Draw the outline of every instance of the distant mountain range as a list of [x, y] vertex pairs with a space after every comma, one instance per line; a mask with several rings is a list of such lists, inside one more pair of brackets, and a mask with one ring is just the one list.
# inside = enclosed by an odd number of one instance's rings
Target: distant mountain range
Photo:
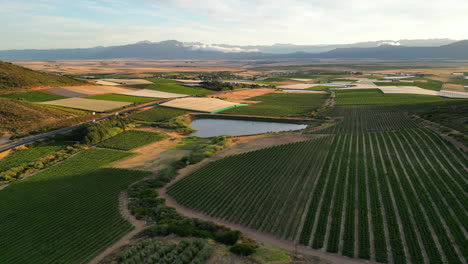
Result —
[[144, 41], [133, 44], [117, 46], [74, 49], [26, 50], [8, 50], [0, 51], [0, 59], [12, 61], [17, 60], [55, 60], [78, 59], [211, 59], [216, 60], [281, 59], [320, 58], [388, 59], [468, 59], [468, 40], [456, 41], [448, 39], [432, 39], [428, 40], [410, 40], [365, 42], [345, 45], [308, 45], [277, 44], [270, 46], [237, 46], [221, 44], [210, 44], [182, 42], [172, 40], [157, 42]]

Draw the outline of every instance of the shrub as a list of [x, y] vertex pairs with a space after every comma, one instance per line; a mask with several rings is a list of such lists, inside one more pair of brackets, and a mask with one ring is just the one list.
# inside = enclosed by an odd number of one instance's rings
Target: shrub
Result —
[[237, 255], [244, 256], [248, 256], [254, 253], [255, 251], [255, 247], [249, 244], [239, 243], [241, 244], [237, 244], [231, 247], [230, 246], [230, 251], [235, 254]]
[[241, 232], [236, 230], [237, 231], [230, 231], [216, 236], [215, 240], [220, 243], [222, 243], [226, 245], [233, 245], [238, 241], [241, 236], [242, 233]]

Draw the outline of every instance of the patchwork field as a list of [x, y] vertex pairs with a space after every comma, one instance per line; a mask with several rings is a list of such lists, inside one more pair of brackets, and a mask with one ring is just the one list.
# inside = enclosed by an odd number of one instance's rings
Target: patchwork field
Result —
[[98, 145], [100, 147], [115, 149], [120, 150], [130, 150], [154, 142], [159, 141], [165, 138], [165, 136], [159, 133], [137, 130], [129, 130], [115, 136], [111, 138], [106, 140]]
[[94, 255], [98, 253], [118, 239], [133, 228], [131, 224], [122, 218], [118, 208], [118, 195], [131, 183], [149, 175], [144, 172], [106, 168], [99, 168], [114, 161], [127, 157], [132, 154], [113, 150], [91, 149], [82, 152], [59, 164], [33, 176], [14, 183], [0, 191], [0, 234], [0, 245], [0, 263], [32, 263], [38, 264], [47, 263], [86, 263]]
[[226, 114], [253, 115], [264, 116], [274, 116], [278, 117], [285, 116], [296, 116], [305, 115], [323, 105], [329, 94], [303, 94], [281, 93], [270, 93], [264, 95], [250, 98], [249, 100], [256, 101], [260, 101], [260, 102], [244, 107], [229, 109], [221, 113]]
[[201, 95], [209, 93], [213, 92], [212, 91], [208, 89], [197, 87], [189, 87], [181, 85], [179, 82], [172, 80], [153, 78], [149, 78], [147, 79], [155, 84], [151, 85], [146, 85], [142, 86], [142, 85], [135, 86], [133, 87], [144, 88], [159, 91], [164, 92], [180, 94], [187, 95]]
[[119, 102], [103, 100], [99, 100], [80, 98], [68, 98], [66, 99], [55, 100], [53, 101], [41, 102], [40, 104], [59, 106], [85, 110], [100, 112], [110, 111], [111, 110], [121, 108], [132, 104], [129, 102]]
[[[103, 80], [98, 80], [99, 85], [100, 84], [107, 85], [126, 85], [145, 84], [151, 84], [153, 83], [149, 81], [144, 79], [101, 79]], [[110, 83], [108, 84], [103, 84], [105, 83]]]
[[286, 89], [306, 89], [310, 88], [314, 86], [318, 86], [320, 84], [304, 84], [300, 83], [302, 84], [296, 84], [284, 85], [280, 85], [275, 88]]
[[125, 102], [142, 103], [157, 100], [160, 98], [143, 97], [139, 96], [135, 96], [119, 94], [103, 94], [101, 95], [97, 95], [85, 97], [87, 99], [105, 100], [110, 101]]
[[160, 104], [162, 106], [180, 109], [192, 111], [205, 112], [210, 112], [210, 113], [219, 111], [224, 109], [236, 107], [241, 105], [214, 98], [181, 98], [179, 99], [175, 99], [171, 101]]
[[86, 94], [80, 93], [65, 89], [66, 88], [49, 88], [47, 89], [43, 89], [43, 91], [48, 93], [53, 94], [60, 96], [67, 97], [80, 97], [88, 95]]
[[253, 97], [260, 96], [266, 94], [271, 93], [275, 91], [274, 89], [266, 88], [261, 88], [257, 89], [250, 89], [234, 91], [223, 93], [219, 93], [207, 96], [213, 98], [218, 98], [224, 100], [240, 103], [245, 101], [245, 99], [248, 99]]
[[[87, 95], [107, 94], [112, 93], [121, 93], [133, 91], [135, 89], [123, 88], [125, 87], [111, 86], [77, 86], [73, 87], [67, 87], [61, 88], [70, 92], [75, 93]], [[64, 92], [63, 90], [49, 89], [48, 88], [48, 92], [55, 93], [55, 92], [63, 94]]]
[[174, 93], [164, 92], [159, 91], [155, 90], [145, 89], [141, 89], [139, 90], [130, 91], [124, 92], [119, 92], [118, 94], [133, 96], [149, 97], [158, 98], [175, 98], [184, 97], [188, 95]]

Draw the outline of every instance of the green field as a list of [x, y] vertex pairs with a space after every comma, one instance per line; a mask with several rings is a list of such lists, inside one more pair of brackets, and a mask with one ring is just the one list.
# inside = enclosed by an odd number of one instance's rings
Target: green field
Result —
[[15, 99], [22, 99], [31, 102], [42, 102], [68, 98], [62, 96], [51, 94], [45, 92], [37, 91], [28, 91], [30, 92], [18, 93], [13, 93], [2, 95], [0, 96], [4, 98]]
[[443, 83], [439, 81], [431, 80], [427, 80], [427, 82], [414, 81], [414, 82], [397, 81], [387, 82], [376, 82], [375, 84], [378, 86], [414, 86], [419, 87], [425, 89], [438, 91], [441, 90]]
[[213, 92], [213, 91], [208, 89], [197, 87], [189, 87], [181, 85], [179, 82], [172, 80], [156, 78], [149, 78], [147, 79], [155, 84], [152, 85], [145, 84], [141, 85], [129, 85], [128, 87], [142, 88], [166, 92], [189, 95], [201, 95]]
[[262, 101], [248, 106], [229, 109], [220, 113], [227, 114], [250, 115], [259, 116], [273, 116], [277, 117], [288, 116], [301, 116], [309, 114], [310, 112], [323, 105], [329, 94], [306, 94], [284, 93], [272, 93], [252, 98], [248, 100], [257, 101]]
[[126, 102], [143, 103], [151, 101], [161, 100], [160, 98], [156, 98], [142, 97], [125, 95], [117, 94], [103, 94], [99, 95], [95, 95], [86, 97], [83, 98], [91, 99], [106, 100], [113, 101]]
[[181, 110], [177, 109], [162, 107], [156, 107], [142, 112], [131, 115], [131, 118], [136, 120], [148, 122], [158, 122], [165, 121], [174, 117], [180, 116], [189, 113], [188, 111]]
[[0, 173], [11, 168], [16, 167], [22, 164], [30, 162], [36, 160], [54, 153], [65, 147], [65, 144], [51, 144], [47, 145], [39, 146], [23, 150], [18, 151], [0, 160]]
[[162, 134], [158, 133], [138, 130], [128, 130], [113, 137], [104, 141], [97, 146], [101, 147], [122, 150], [129, 150], [146, 145], [153, 142], [159, 141], [165, 138]]
[[132, 229], [132, 225], [122, 218], [118, 208], [118, 199], [119, 193], [132, 183], [149, 174], [143, 172], [99, 167], [128, 156], [132, 154], [113, 150], [91, 149], [82, 152], [59, 164], [28, 178], [14, 183], [0, 191], [0, 235], [0, 263], [84, 263], [98, 253]]
[[380, 90], [376, 89], [358, 89], [354, 90], [346, 90], [336, 91], [336, 105], [353, 105], [357, 104], [362, 105], [405, 105], [422, 103], [441, 102], [447, 102], [451, 100], [442, 97], [429, 95], [403, 94], [383, 94]]

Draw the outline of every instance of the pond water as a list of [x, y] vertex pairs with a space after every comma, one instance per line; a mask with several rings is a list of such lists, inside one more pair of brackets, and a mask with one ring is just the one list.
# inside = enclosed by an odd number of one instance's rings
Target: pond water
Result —
[[190, 124], [192, 128], [196, 129], [198, 131], [189, 135], [191, 136], [208, 137], [224, 135], [229, 135], [233, 136], [257, 134], [271, 132], [276, 132], [304, 129], [308, 125], [300, 124], [257, 121], [236, 120], [218, 119], [196, 119]]

